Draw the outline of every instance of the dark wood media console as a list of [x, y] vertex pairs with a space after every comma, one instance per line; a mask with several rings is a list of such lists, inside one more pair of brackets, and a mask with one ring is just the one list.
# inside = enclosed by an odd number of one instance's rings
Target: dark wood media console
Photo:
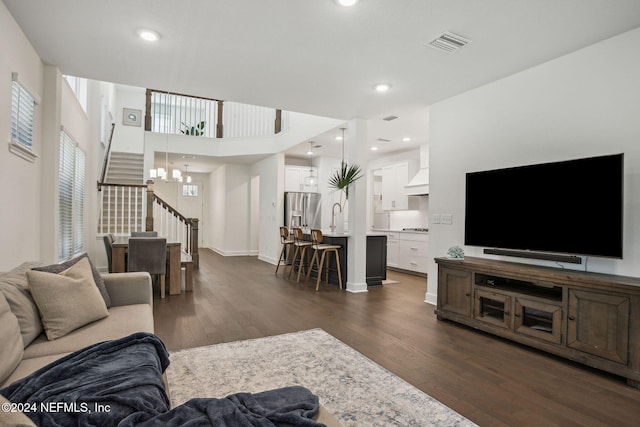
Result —
[[436, 314], [439, 320], [448, 319], [624, 377], [630, 386], [640, 389], [640, 279], [636, 278], [545, 267], [510, 262], [468, 257], [463, 260], [436, 258], [438, 266], [438, 289]]

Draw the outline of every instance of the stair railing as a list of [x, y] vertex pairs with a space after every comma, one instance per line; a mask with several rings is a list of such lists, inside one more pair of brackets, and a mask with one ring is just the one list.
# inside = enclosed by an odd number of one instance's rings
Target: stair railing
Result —
[[146, 206], [145, 200], [147, 185], [143, 184], [136, 185], [108, 183], [98, 182], [98, 189], [100, 193], [99, 200], [100, 211], [98, 222], [98, 234], [128, 235], [132, 231], [142, 231], [145, 227], [144, 219], [146, 214], [144, 210]]
[[199, 233], [199, 218], [187, 218], [179, 212], [173, 207], [154, 193], [153, 184], [153, 180], [147, 181], [146, 210], [147, 214], [145, 224], [145, 231], [157, 231], [160, 236], [165, 236], [168, 240], [181, 242], [182, 250], [190, 255], [196, 269], [199, 267], [199, 255], [198, 251]]
[[190, 255], [196, 269], [199, 265], [198, 243], [199, 239], [199, 219], [186, 217], [169, 204], [154, 193], [153, 181], [149, 180], [146, 184], [135, 185], [107, 183], [97, 183], [100, 191], [100, 214], [98, 222], [98, 234], [130, 235], [131, 231], [157, 231], [159, 236], [162, 236], [173, 242], [180, 242], [183, 251]]
[[105, 182], [106, 174], [109, 164], [110, 159], [111, 145], [114, 133], [115, 127], [115, 122], [113, 122], [111, 128], [110, 134], [106, 150], [104, 156], [103, 166], [98, 184], [98, 190], [101, 191], [101, 184]]

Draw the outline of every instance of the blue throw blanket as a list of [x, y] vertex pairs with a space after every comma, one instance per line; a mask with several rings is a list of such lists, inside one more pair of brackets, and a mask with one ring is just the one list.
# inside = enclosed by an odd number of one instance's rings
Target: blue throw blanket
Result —
[[124, 338], [92, 345], [62, 358], [1, 390], [1, 394], [14, 403], [20, 403], [27, 416], [40, 426], [208, 426], [321, 426], [309, 418], [317, 414], [319, 407], [318, 398], [304, 387], [289, 387], [255, 394], [239, 393], [220, 399], [206, 398], [194, 399], [169, 411], [170, 404], [165, 392], [162, 374], [169, 364], [168, 353], [162, 341], [153, 334], [137, 333]]

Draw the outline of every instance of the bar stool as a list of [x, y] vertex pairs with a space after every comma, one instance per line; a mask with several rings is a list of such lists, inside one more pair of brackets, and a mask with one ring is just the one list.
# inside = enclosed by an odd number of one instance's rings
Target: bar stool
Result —
[[[312, 242], [304, 240], [304, 234], [302, 229], [298, 227], [293, 229], [294, 239], [294, 245], [295, 249], [292, 261], [289, 272], [289, 279], [292, 272], [295, 267], [296, 259], [299, 259], [298, 266], [297, 283], [300, 279], [300, 273], [304, 268], [306, 248], [312, 245]], [[300, 255], [298, 258], [298, 254]]]
[[[318, 266], [318, 273], [316, 285], [316, 291], [318, 291], [322, 270], [327, 252], [331, 252], [335, 253], [335, 257], [337, 268], [340, 289], [342, 289], [342, 281], [339, 254], [338, 252], [341, 247], [340, 245], [322, 244], [323, 235], [320, 229], [312, 229], [311, 231], [312, 247], [314, 250], [313, 256], [307, 273], [305, 283], [309, 278], [315, 261]], [[330, 260], [327, 260], [325, 280], [328, 285], [328, 273]], [[322, 252], [319, 262], [318, 260], [318, 252]]]
[[277, 274], [281, 261], [286, 261], [286, 248], [293, 245], [295, 241], [294, 239], [289, 237], [289, 228], [282, 226], [280, 228], [280, 237], [282, 245], [282, 248], [280, 253], [278, 262], [275, 273], [277, 276]]

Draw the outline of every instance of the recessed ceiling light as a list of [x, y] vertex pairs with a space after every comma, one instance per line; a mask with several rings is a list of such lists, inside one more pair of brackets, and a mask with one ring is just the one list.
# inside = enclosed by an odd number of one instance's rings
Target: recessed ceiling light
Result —
[[157, 41], [161, 38], [160, 37], [159, 33], [153, 30], [147, 29], [138, 29], [137, 32], [138, 36], [143, 39], [147, 41], [153, 42]]
[[375, 85], [374, 84], [373, 88], [375, 91], [383, 93], [383, 92], [387, 92], [391, 87], [391, 84], [385, 83], [379, 83]]
[[342, 136], [337, 136], [334, 138], [338, 141], [342, 141], [343, 137], [342, 139]]
[[372, 146], [371, 149], [371, 151], [377, 151], [378, 149], [378, 147], [376, 146]]
[[402, 141], [405, 142], [410, 142], [411, 140], [411, 138], [409, 137], [406, 137], [402, 138]]
[[356, 5], [355, 4], [360, 0], [334, 0], [335, 3], [341, 6], [346, 6], [344, 7]]

